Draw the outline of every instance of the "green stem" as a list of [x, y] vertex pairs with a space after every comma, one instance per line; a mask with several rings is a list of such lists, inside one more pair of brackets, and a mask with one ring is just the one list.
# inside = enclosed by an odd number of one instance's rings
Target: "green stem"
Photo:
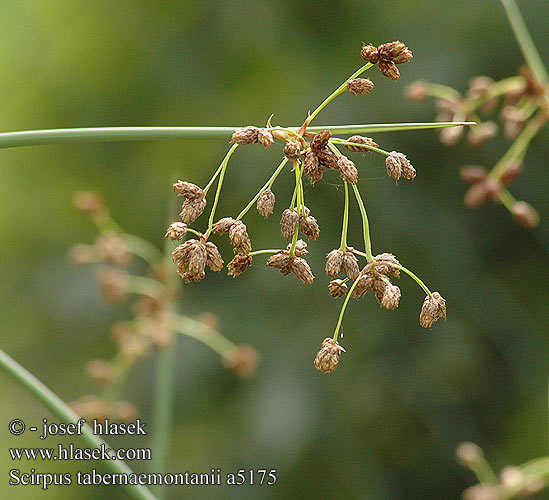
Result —
[[483, 104], [488, 100], [494, 98], [511, 91], [523, 89], [525, 86], [525, 79], [521, 76], [514, 76], [495, 82], [484, 91], [479, 98], [473, 100], [469, 100], [464, 110], [468, 113], [471, 113]]
[[517, 201], [511, 193], [506, 189], [502, 189], [499, 194], [498, 198], [505, 207], [512, 213], [513, 213], [514, 206], [517, 202]]
[[130, 293], [147, 296], [158, 299], [162, 297], [165, 293], [165, 286], [157, 280], [142, 276], [130, 275], [128, 279], [127, 290]]
[[457, 121], [453, 122], [418, 122], [400, 123], [378, 124], [356, 125], [326, 125], [306, 128], [310, 132], [317, 132], [323, 129], [327, 128], [334, 134], [351, 134], [374, 133], [431, 129], [446, 128], [456, 126], [468, 126], [475, 125], [475, 122], [468, 121], [464, 122]]
[[428, 83], [428, 94], [433, 97], [441, 98], [453, 102], [460, 102], [462, 98], [461, 94], [453, 88], [444, 85], [433, 83]]
[[394, 267], [404, 272], [410, 276], [423, 290], [427, 295], [427, 296], [432, 297], [432, 293], [422, 280], [410, 270], [400, 265], [391, 264], [391, 267]]
[[[36, 397], [57, 418], [66, 423], [76, 423], [80, 417], [74, 412], [54, 393], [39, 380], [0, 349], [0, 368], [9, 376], [24, 387], [27, 391]], [[124, 485], [122, 486], [130, 498], [138, 500], [155, 500], [156, 497], [152, 494], [148, 488], [138, 485]], [[99, 448], [102, 446], [108, 447], [104, 440], [93, 434], [89, 426], [85, 425], [82, 428], [81, 441], [91, 448]], [[134, 473], [123, 461], [117, 460], [106, 460], [102, 462], [105, 468], [111, 472], [126, 475]]]
[[369, 223], [365, 207], [356, 184], [353, 184], [352, 187], [361, 213], [363, 225], [363, 232], [365, 247], [365, 256], [368, 262], [372, 262], [374, 260], [372, 255], [370, 235], [369, 228]]
[[214, 221], [215, 213], [217, 207], [222, 186], [228, 162], [234, 152], [238, 146], [235, 142], [231, 147], [223, 160], [220, 165], [220, 172], [219, 179], [213, 204], [208, 223], [208, 228], [204, 236], [206, 239], [210, 235], [213, 225]]
[[517, 5], [515, 0], [501, 0], [513, 32], [528, 66], [539, 84], [543, 85], [549, 80], [547, 71], [539, 54]]
[[369, 145], [356, 143], [336, 138], [334, 139], [330, 139], [329, 142], [335, 144], [341, 145], [344, 146], [348, 145], [353, 146], [360, 147], [376, 152], [385, 156], [389, 156], [391, 154], [390, 153], [382, 149], [375, 147]]
[[122, 236], [130, 252], [144, 260], [153, 270], [157, 264], [163, 260], [163, 254], [159, 249], [146, 240], [134, 235], [123, 233]]
[[343, 221], [341, 238], [340, 249], [342, 252], [346, 251], [347, 243], [347, 237], [349, 214], [349, 192], [348, 185], [347, 181], [344, 181], [345, 197], [345, 201], [343, 217]]
[[191, 228], [187, 228], [187, 232], [189, 232], [197, 236], [201, 239], [205, 238], [204, 237], [204, 235], [198, 231], [195, 230]]
[[374, 65], [370, 63], [367, 63], [360, 68], [348, 78], [321, 103], [306, 120], [307, 125], [311, 123], [311, 122], [324, 107], [336, 97], [340, 94], [346, 91], [348, 81], [357, 77], [362, 73]]
[[337, 341], [339, 332], [344, 314], [348, 303], [356, 286], [358, 282], [362, 275], [359, 275], [354, 281], [349, 290], [346, 296], [340, 312], [333, 336], [334, 341]]
[[280, 250], [278, 249], [262, 249], [264, 250], [259, 250], [251, 252], [247, 255], [252, 256], [263, 254], [275, 254], [280, 252]]
[[256, 202], [261, 195], [266, 189], [270, 189], [277, 177], [283, 169], [288, 160], [285, 156], [284, 158], [273, 174], [265, 184], [248, 204], [240, 213], [235, 220], [240, 220], [251, 208]]
[[299, 161], [294, 161], [293, 163], [294, 167], [296, 182], [297, 203], [297, 207], [298, 219], [296, 223], [296, 226], [292, 241], [291, 247], [289, 252], [290, 256], [294, 256], [298, 238], [299, 230], [299, 218], [302, 213], [302, 207], [303, 203], [301, 197], [300, 180], [301, 182], [301, 173], [302, 169], [300, 167]]
[[174, 330], [177, 332], [200, 341], [222, 356], [225, 357], [237, 347], [237, 346], [227, 339], [220, 333], [216, 330], [205, 325], [201, 322], [185, 316], [175, 315], [174, 314], [173, 321]]

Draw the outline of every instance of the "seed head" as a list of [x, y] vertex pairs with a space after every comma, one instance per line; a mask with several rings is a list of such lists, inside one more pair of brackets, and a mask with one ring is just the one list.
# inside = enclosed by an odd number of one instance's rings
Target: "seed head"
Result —
[[257, 210], [263, 217], [267, 218], [273, 213], [275, 202], [275, 196], [271, 189], [267, 188], [261, 194], [257, 201]]
[[433, 292], [431, 297], [427, 296], [426, 297], [423, 304], [420, 316], [420, 325], [425, 328], [431, 328], [434, 323], [441, 317], [446, 318], [446, 302], [438, 292]]
[[240, 129], [233, 133], [231, 143], [235, 144], [234, 143], [242, 145], [246, 144], [250, 144], [258, 142], [260, 129], [254, 126], [247, 126], [247, 127]]
[[303, 216], [300, 217], [299, 220], [301, 230], [309, 239], [314, 240], [318, 238], [320, 234], [320, 230], [319, 226], [315, 217], [309, 215], [305, 217]]
[[187, 232], [187, 225], [182, 222], [174, 222], [169, 226], [167, 231], [165, 237], [170, 239], [173, 241], [178, 241], [183, 239]]
[[313, 285], [314, 276], [309, 265], [306, 260], [300, 257], [295, 257], [291, 259], [290, 267], [292, 272], [298, 277], [302, 284], [306, 284]]
[[274, 139], [272, 133], [266, 129], [263, 128], [258, 130], [258, 141], [263, 147], [268, 148], [274, 141]]
[[392, 42], [383, 44], [378, 47], [378, 52], [380, 60], [385, 61], [392, 61], [396, 64], [400, 64], [405, 63], [411, 60], [413, 56], [412, 53], [403, 42], [397, 41]]
[[330, 295], [334, 298], [338, 298], [343, 296], [346, 295], [348, 289], [346, 284], [341, 280], [337, 279], [337, 280], [331, 280], [328, 286]]
[[358, 181], [358, 171], [354, 163], [345, 156], [342, 155], [338, 160], [338, 168], [342, 179], [355, 185]]
[[237, 221], [236, 220], [230, 217], [226, 217], [221, 219], [213, 225], [212, 230], [213, 233], [220, 235], [228, 233], [233, 224]]
[[400, 77], [400, 73], [394, 61], [388, 61], [380, 60], [378, 65], [382, 74], [388, 78], [392, 80], [396, 80]]
[[460, 168], [460, 176], [464, 181], [472, 184], [484, 181], [486, 178], [488, 173], [487, 169], [481, 166], [472, 165], [468, 165]]
[[505, 185], [511, 184], [520, 174], [523, 169], [523, 163], [517, 160], [510, 163], [505, 171], [500, 178], [501, 182]]
[[241, 378], [248, 378], [253, 375], [259, 362], [259, 354], [252, 346], [245, 344], [240, 344], [224, 355], [224, 364], [226, 369], [233, 372]]
[[343, 268], [343, 262], [344, 252], [339, 249], [335, 249], [326, 254], [326, 265], [325, 269], [328, 276], [332, 277], [336, 277], [342, 272]]
[[422, 80], [418, 80], [409, 85], [405, 90], [406, 96], [411, 99], [419, 102], [425, 100], [429, 95], [429, 90], [427, 82]]
[[281, 233], [284, 238], [288, 240], [292, 238], [295, 232], [299, 217], [297, 211], [290, 209], [286, 209], [282, 214], [280, 223], [281, 227]]
[[177, 267], [177, 271], [186, 282], [199, 281], [205, 277], [205, 273], [204, 271], [208, 258], [206, 246], [197, 240], [193, 239], [186, 241], [174, 249], [172, 253], [172, 258]]
[[399, 278], [400, 276], [400, 270], [396, 267], [393, 266], [396, 265], [400, 266], [399, 262], [393, 254], [387, 253], [383, 253], [376, 256], [374, 265], [368, 264], [366, 267], [366, 269], [370, 270], [370, 268], [377, 273], [382, 274], [386, 276], [390, 275]]
[[469, 82], [469, 88], [467, 92], [467, 97], [471, 99], [477, 99], [483, 95], [490, 87], [494, 83], [493, 79], [487, 76], [479, 76], [472, 78]]
[[203, 198], [204, 194], [203, 190], [198, 186], [189, 182], [179, 180], [173, 184], [173, 188], [177, 195], [184, 198], [193, 200]]
[[228, 270], [228, 275], [235, 277], [243, 273], [252, 263], [252, 256], [239, 254], [236, 254], [234, 258], [229, 262], [227, 266]]
[[316, 155], [317, 155], [321, 166], [331, 169], [338, 169], [338, 157], [328, 148], [324, 148], [324, 149], [316, 151]]
[[361, 56], [364, 60], [373, 64], [377, 63], [379, 59], [379, 55], [378, 50], [375, 46], [374, 46], [370, 44], [363, 46], [361, 52]]
[[[307, 248], [307, 244], [304, 240], [300, 239], [298, 240], [297, 240], [294, 252], [296, 256], [301, 257], [307, 254], [308, 252]], [[291, 248], [292, 244], [288, 244], [286, 250], [289, 252]]]
[[484, 455], [482, 449], [477, 445], [471, 442], [462, 442], [457, 446], [455, 454], [456, 456], [456, 460], [465, 467], [470, 468], [475, 468], [483, 459]]
[[192, 248], [190, 252], [188, 266], [188, 271], [191, 275], [196, 276], [201, 276], [203, 273], [207, 263], [207, 250], [205, 245], [199, 242], [197, 242]]
[[303, 167], [304, 168], [303, 172], [309, 179], [312, 185], [323, 177], [324, 167], [320, 165], [319, 159], [316, 153], [312, 150], [309, 150], [305, 153]]
[[337, 366], [340, 358], [341, 352], [345, 352], [345, 349], [338, 344], [339, 343], [331, 338], [326, 338], [322, 343], [320, 351], [317, 354], [315, 358], [314, 363], [316, 369], [325, 373], [331, 373]]
[[100, 262], [107, 263], [122, 267], [128, 267], [132, 261], [132, 257], [122, 237], [114, 233], [99, 236], [95, 244], [95, 248], [96, 256]]
[[512, 213], [516, 221], [520, 224], [528, 228], [533, 228], [537, 226], [539, 222], [539, 215], [535, 208], [526, 202], [522, 201], [518, 201], [513, 205]]
[[475, 147], [479, 147], [496, 136], [498, 132], [498, 128], [495, 122], [491, 121], [487, 121], [482, 123], [471, 128], [467, 137], [468, 141], [471, 145]]
[[106, 205], [104, 199], [96, 193], [92, 192], [76, 192], [73, 198], [73, 203], [75, 207], [88, 215], [93, 216], [97, 216], [106, 215], [107, 211]]
[[86, 372], [89, 377], [93, 380], [101, 385], [106, 385], [110, 384], [115, 381], [117, 377], [117, 373], [112, 364], [104, 360], [100, 359], [94, 359], [87, 362], [86, 367]]
[[522, 109], [508, 105], [503, 108], [500, 114], [501, 121], [503, 122], [505, 136], [512, 141], [522, 130], [528, 118], [528, 116]]
[[[346, 141], [357, 144], [361, 144], [373, 147], [379, 147], [379, 145], [373, 141], [373, 139], [366, 137], [355, 135], [356, 136], [349, 137]], [[371, 150], [367, 148], [358, 146], [349, 145], [345, 145], [346, 148], [352, 152], [358, 152], [364, 155], [368, 152], [371, 152]]]
[[234, 248], [235, 248], [236, 252], [241, 254], [246, 255], [251, 252], [251, 242], [247, 230], [246, 225], [241, 221], [237, 221], [229, 228], [229, 239]]
[[323, 149], [327, 146], [328, 142], [332, 135], [328, 129], [323, 129], [315, 135], [311, 141], [310, 146], [311, 150], [315, 151], [319, 151]]
[[389, 284], [385, 288], [383, 294], [380, 305], [384, 308], [389, 310], [393, 310], [397, 308], [399, 304], [399, 301], [401, 296], [401, 292], [398, 286]]
[[354, 289], [352, 293], [352, 298], [358, 299], [368, 292], [374, 289], [374, 278], [370, 273], [366, 273], [362, 272]]
[[467, 207], [471, 208], [475, 208], [479, 206], [483, 203], [488, 199], [488, 191], [487, 186], [485, 182], [478, 182], [469, 187], [469, 189], [465, 192], [464, 199], [464, 203]]
[[386, 167], [388, 175], [397, 181], [400, 177], [404, 177], [406, 179], [412, 179], [416, 176], [416, 171], [404, 154], [398, 152], [392, 151], [386, 158]]
[[284, 148], [284, 153], [286, 157], [290, 160], [296, 160], [300, 157], [301, 151], [301, 149], [299, 143], [295, 142], [288, 142]]
[[350, 280], [353, 281], [358, 277], [360, 271], [359, 269], [357, 257], [349, 250], [344, 253], [342, 260], [342, 268], [345, 273]]
[[375, 87], [372, 81], [368, 79], [359, 78], [355, 78], [347, 81], [347, 89], [351, 95], [362, 95], [367, 94]]
[[[457, 127], [446, 127], [438, 129], [439, 138], [442, 144], [449, 146], [456, 144], [459, 141], [463, 134], [463, 127]], [[437, 121], [451, 121], [454, 119], [454, 115], [447, 116], [437, 115]]]
[[224, 263], [223, 259], [215, 244], [209, 241], [205, 244], [207, 252], [207, 264], [211, 270], [216, 272], [220, 271], [223, 267]]
[[282, 250], [277, 253], [273, 255], [267, 260], [266, 265], [267, 267], [271, 267], [279, 269], [282, 274], [286, 276], [292, 272], [291, 266], [292, 258], [287, 250]]
[[109, 302], [115, 303], [122, 302], [126, 297], [128, 286], [128, 274], [124, 270], [107, 267], [100, 270], [99, 279], [103, 296]]
[[207, 203], [206, 198], [198, 198], [196, 199], [186, 199], [182, 206], [180, 214], [183, 223], [189, 224], [195, 221], [203, 212], [205, 208]]

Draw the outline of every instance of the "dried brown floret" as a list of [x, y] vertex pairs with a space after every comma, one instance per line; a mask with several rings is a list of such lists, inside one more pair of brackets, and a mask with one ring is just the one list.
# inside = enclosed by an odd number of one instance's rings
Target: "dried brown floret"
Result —
[[398, 152], [392, 151], [386, 158], [386, 164], [387, 174], [391, 177], [397, 181], [400, 177], [404, 177], [406, 179], [412, 179], [416, 176], [416, 171], [404, 154]]
[[486, 168], [481, 166], [471, 165], [466, 165], [460, 169], [460, 177], [465, 181], [471, 184], [484, 181], [486, 179], [488, 172]]
[[221, 219], [213, 225], [212, 230], [213, 233], [220, 235], [228, 233], [233, 224], [237, 221], [236, 220], [230, 217], [226, 217]]
[[467, 92], [467, 97], [471, 99], [477, 99], [483, 95], [490, 87], [494, 83], [493, 79], [487, 76], [479, 76], [472, 78], [469, 82], [469, 88]]
[[[300, 239], [298, 239], [295, 247], [294, 252], [296, 256], [301, 257], [307, 254], [308, 252], [307, 248], [307, 244], [304, 240]], [[287, 246], [286, 250], [289, 252], [291, 248], [292, 244], [290, 242]]]
[[119, 235], [115, 233], [107, 233], [99, 236], [95, 244], [95, 253], [97, 258], [100, 262], [107, 263], [122, 267], [128, 267], [132, 261], [132, 256], [123, 238]]
[[374, 264], [368, 264], [364, 269], [372, 270], [377, 273], [382, 274], [387, 276], [390, 275], [399, 278], [400, 276], [400, 270], [394, 265], [400, 266], [399, 262], [393, 254], [389, 253], [382, 253], [374, 257], [375, 259]]
[[314, 363], [316, 369], [325, 373], [329, 373], [335, 370], [338, 364], [340, 358], [341, 352], [345, 352], [345, 349], [338, 344], [339, 343], [331, 338], [325, 338], [320, 349], [315, 358]]
[[342, 260], [342, 268], [345, 273], [350, 280], [353, 281], [358, 277], [360, 270], [358, 265], [358, 261], [356, 257], [352, 251], [348, 250], [344, 253]]
[[477, 182], [469, 187], [464, 196], [464, 203], [467, 207], [472, 208], [478, 207], [488, 199], [488, 191], [487, 186], [485, 182]]
[[389, 310], [393, 310], [397, 308], [399, 304], [399, 301], [401, 296], [401, 292], [398, 286], [390, 284], [387, 284], [384, 290], [380, 305], [384, 308]]
[[388, 78], [392, 80], [396, 80], [400, 77], [400, 73], [396, 65], [393, 61], [388, 61], [380, 60], [378, 65], [382, 74]]
[[345, 156], [342, 155], [338, 160], [338, 168], [342, 179], [355, 185], [358, 181], [358, 171], [354, 163]]
[[310, 216], [302, 216], [299, 218], [299, 222], [301, 230], [310, 240], [315, 240], [319, 237], [320, 233], [320, 229], [317, 221], [315, 217], [308, 215]]
[[205, 277], [205, 273], [204, 270], [207, 263], [207, 253], [206, 246], [197, 240], [192, 239], [185, 242], [174, 249], [172, 253], [172, 259], [177, 265], [177, 272], [184, 278], [186, 282], [199, 281]]
[[205, 208], [207, 203], [206, 198], [198, 198], [196, 199], [186, 199], [182, 206], [180, 214], [183, 223], [189, 224], [195, 221], [203, 212]]
[[272, 133], [266, 129], [261, 128], [263, 129], [259, 129], [258, 134], [258, 142], [266, 148], [268, 148], [274, 141], [274, 139]]
[[479, 147], [496, 136], [498, 132], [498, 128], [495, 122], [491, 121], [487, 121], [482, 123], [471, 128], [467, 137], [468, 141], [472, 146]]
[[309, 265], [306, 260], [300, 257], [294, 257], [291, 261], [291, 270], [298, 278], [302, 284], [306, 284], [313, 285], [314, 276]]
[[236, 252], [241, 254], [246, 255], [251, 252], [251, 242], [248, 234], [246, 225], [241, 221], [237, 221], [229, 228], [229, 239], [234, 248], [235, 248]]
[[332, 169], [338, 169], [338, 158], [333, 151], [328, 148], [324, 148], [324, 149], [316, 151], [316, 155], [317, 155], [321, 166]]
[[374, 290], [374, 280], [373, 276], [369, 273], [362, 272], [360, 275], [352, 293], [352, 298], [356, 299], [361, 297], [369, 291]]
[[374, 46], [370, 44], [363, 46], [361, 52], [361, 56], [364, 60], [373, 64], [377, 63], [379, 59], [379, 55], [377, 47]]
[[280, 223], [281, 227], [281, 233], [284, 238], [288, 240], [292, 238], [296, 230], [299, 217], [297, 211], [290, 209], [286, 209], [282, 214]]
[[299, 143], [297, 142], [288, 142], [284, 148], [284, 153], [286, 157], [290, 160], [297, 160], [300, 156], [301, 152], [301, 148]]
[[523, 163], [517, 160], [510, 163], [500, 178], [501, 181], [505, 186], [510, 184], [519, 176], [523, 169]]
[[522, 225], [528, 228], [532, 228], [537, 226], [539, 222], [539, 215], [535, 208], [526, 202], [522, 201], [519, 201], [514, 204], [513, 208], [512, 213], [516, 221]]
[[182, 222], [173, 222], [168, 228], [165, 237], [170, 239], [173, 241], [178, 241], [183, 239], [187, 232], [187, 225]]
[[323, 149], [327, 146], [328, 142], [332, 135], [328, 129], [323, 129], [315, 135], [311, 141], [310, 146], [311, 150], [315, 151], [319, 151]]
[[234, 258], [229, 262], [227, 266], [228, 270], [228, 275], [235, 277], [243, 273], [252, 263], [252, 256], [246, 255], [236, 254]]
[[291, 271], [291, 264], [292, 258], [289, 254], [290, 251], [283, 250], [273, 255], [267, 260], [266, 265], [267, 267], [271, 267], [279, 269], [283, 275], [288, 275]]
[[418, 80], [407, 86], [405, 90], [406, 96], [411, 99], [419, 102], [425, 100], [429, 95], [429, 90], [428, 83], [422, 80]]
[[331, 277], [335, 277], [339, 275], [343, 270], [343, 262], [344, 252], [339, 249], [335, 249], [326, 254], [326, 265], [325, 269], [327, 275]]
[[184, 181], [178, 180], [177, 183], [174, 183], [173, 186], [174, 191], [176, 192], [178, 196], [183, 197], [187, 199], [196, 199], [203, 198], [204, 194], [203, 190], [198, 186], [192, 183]]
[[117, 303], [123, 301], [126, 297], [128, 286], [128, 274], [124, 270], [112, 268], [106, 267], [108, 268], [102, 268], [99, 273], [99, 280], [102, 293], [105, 299], [110, 302]]
[[425, 328], [431, 328], [434, 323], [441, 317], [446, 319], [446, 303], [445, 301], [438, 292], [433, 292], [431, 297], [426, 296], [421, 310], [420, 319], [420, 325]]
[[69, 260], [72, 265], [77, 266], [94, 262], [97, 262], [97, 258], [95, 249], [92, 245], [82, 244], [77, 244], [72, 246], [69, 250], [68, 255]]
[[245, 344], [240, 344], [230, 351], [224, 355], [224, 364], [226, 369], [236, 374], [241, 378], [248, 378], [253, 375], [259, 362], [259, 354], [252, 346]]
[[[376, 148], [380, 146], [372, 139], [367, 137], [356, 135], [348, 138], [347, 141], [357, 144], [362, 144], [368, 146]], [[364, 156], [366, 152], [371, 152], [371, 150], [365, 147], [349, 145], [345, 145], [346, 148], [352, 152], [358, 152], [363, 154]]]
[[319, 159], [316, 153], [312, 150], [308, 150], [305, 154], [304, 158], [303, 167], [303, 172], [309, 179], [312, 185], [323, 177], [324, 167], [320, 163]]
[[275, 196], [271, 189], [267, 188], [262, 192], [257, 201], [257, 210], [263, 217], [267, 218], [273, 213], [275, 202]]
[[224, 263], [223, 259], [215, 244], [209, 241], [205, 244], [207, 252], [207, 264], [211, 270], [216, 272], [220, 271], [223, 267]]
[[76, 192], [73, 198], [73, 203], [76, 208], [91, 216], [97, 216], [106, 214], [107, 210], [105, 202], [103, 198], [97, 194], [93, 192], [89, 191]]
[[240, 129], [233, 133], [231, 143], [234, 143], [242, 145], [245, 144], [250, 144], [258, 142], [259, 134], [259, 128], [254, 126], [247, 126], [247, 127]]
[[500, 113], [500, 117], [504, 127], [504, 133], [507, 138], [511, 140], [515, 139], [523, 129], [528, 118], [527, 113], [522, 109], [512, 106], [505, 106]]
[[389, 60], [394, 61], [395, 64], [401, 64], [407, 62], [412, 59], [413, 56], [411, 52], [403, 42], [397, 41], [393, 41], [395, 42], [386, 43], [379, 46], [378, 49], [379, 58], [382, 60]]
[[348, 289], [346, 284], [341, 280], [337, 279], [337, 280], [331, 280], [328, 286], [330, 295], [334, 298], [338, 298], [343, 296], [346, 295]]
[[347, 89], [351, 95], [362, 95], [367, 94], [375, 87], [372, 81], [368, 79], [359, 78], [355, 78], [347, 81]]

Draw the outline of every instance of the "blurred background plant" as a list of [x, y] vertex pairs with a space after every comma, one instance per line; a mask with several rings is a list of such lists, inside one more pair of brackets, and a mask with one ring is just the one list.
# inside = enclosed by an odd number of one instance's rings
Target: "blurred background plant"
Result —
[[[396, 192], [381, 163], [366, 170], [359, 186], [371, 209], [376, 246], [400, 249], [428, 283], [450, 284], [443, 294], [453, 308], [444, 328], [428, 334], [416, 324], [417, 305], [424, 293], [413, 289], [388, 322], [375, 302], [348, 311], [343, 331], [356, 356], [339, 367], [337, 377], [320, 377], [304, 360], [316, 354], [319, 329], [330, 323], [340, 307], [335, 302], [326, 304], [324, 288], [288, 291], [283, 277], [269, 272], [270, 288], [264, 286], [267, 268], [241, 276], [244, 285], [237, 288], [227, 276], [215, 274], [183, 295], [181, 314], [214, 309], [227, 337], [269, 353], [254, 378], [245, 384], [227, 375], [207, 349], [176, 347], [175, 418], [167, 467], [171, 471], [276, 467], [278, 480], [273, 488], [246, 488], [246, 498], [288, 498], [300, 494], [322, 498], [458, 498], [473, 480], [454, 460], [455, 443], [466, 439], [480, 443], [497, 468], [546, 454], [547, 302], [546, 278], [547, 230], [543, 223], [530, 232], [496, 217], [499, 208], [488, 206], [472, 215], [463, 205], [455, 174], [464, 163], [494, 164], [506, 149], [499, 139], [474, 154], [462, 144], [443, 150], [430, 132], [386, 134], [387, 148], [413, 152], [418, 175], [413, 185], [402, 183]], [[257, 2], [254, 9], [239, 1], [220, 4], [85, 1], [6, 2], [1, 20], [0, 84], [6, 105], [0, 118], [3, 131], [70, 126], [146, 124], [181, 125], [261, 123], [272, 108], [280, 122], [295, 123], [302, 117], [304, 84], [312, 107], [356, 65], [356, 41], [405, 40], [416, 56], [397, 84], [377, 85], [375, 101], [342, 96], [354, 105], [326, 108], [325, 123], [385, 122], [390, 107], [392, 121], [430, 121], [432, 112], [402, 99], [402, 86], [420, 78], [464, 89], [472, 74], [489, 74], [496, 82], [514, 73], [523, 61], [498, 2], [440, 2], [436, 0], [334, 4]], [[226, 147], [224, 140], [187, 141], [71, 145], [2, 151], [0, 234], [3, 346], [57, 392], [72, 401], [92, 390], [81, 368], [91, 358], [109, 359], [113, 349], [104, 334], [113, 322], [132, 316], [127, 302], [114, 309], [104, 304], [93, 282], [92, 266], [72, 271], [65, 261], [65, 250], [76, 241], [92, 241], [95, 235], [70, 208], [75, 189], [103, 192], [115, 219], [125, 230], [161, 247], [169, 186], [176, 172], [203, 184]], [[549, 155], [545, 128], [527, 151], [528, 172], [514, 184], [514, 195], [542, 209], [547, 192], [546, 159]], [[151, 376], [158, 351], [138, 364], [120, 397], [136, 404], [145, 422], [152, 418], [155, 384]], [[30, 421], [52, 416], [1, 374], [2, 422], [24, 413]], [[227, 180], [227, 190], [241, 190], [251, 197], [264, 173], [265, 151], [255, 151], [238, 161], [244, 174]], [[535, 0], [519, 4], [539, 48], [547, 47], [547, 2]], [[342, 182], [304, 188], [319, 191], [310, 207], [321, 224], [342, 201]], [[124, 498], [124, 492], [104, 487], [84, 489], [71, 486], [40, 493], [41, 498]], [[171, 498], [242, 498], [242, 488], [194, 488], [167, 490]], [[33, 500], [38, 492], [30, 487], [13, 490], [4, 482], [0, 495]], [[89, 469], [89, 463], [47, 463], [49, 472]], [[253, 239], [264, 248], [271, 238], [271, 229], [259, 224]], [[37, 446], [32, 436], [4, 437], [10, 446]], [[311, 267], [323, 269], [324, 248], [309, 252]], [[149, 441], [118, 437], [112, 446], [145, 446]], [[340, 228], [325, 227], [321, 239], [338, 240]], [[225, 199], [224, 212], [237, 213], [240, 200]], [[350, 223], [349, 234], [360, 240], [360, 220]], [[0, 460], [4, 472], [14, 466], [5, 455]], [[145, 464], [133, 462], [134, 470], [145, 470]]]
[[[524, 201], [517, 201], [507, 187], [515, 181], [524, 168], [524, 159], [531, 142], [543, 129], [549, 119], [549, 81], [547, 71], [521, 15], [515, 0], [501, 0], [526, 64], [520, 68], [519, 76], [512, 76], [496, 81], [489, 76], [479, 76], [469, 80], [469, 87], [465, 95], [448, 86], [419, 80], [407, 87], [407, 96], [420, 102], [430, 96], [436, 97], [437, 121], [470, 120], [478, 123], [467, 132], [467, 140], [471, 146], [479, 148], [495, 138], [502, 128], [504, 137], [513, 143], [491, 169], [476, 165], [466, 165], [460, 171], [462, 179], [471, 185], [465, 193], [464, 204], [473, 209], [490, 199], [502, 204], [514, 217], [517, 222], [528, 228], [534, 228], [539, 222], [539, 215], [536, 209]], [[439, 130], [440, 141], [446, 145], [455, 145], [465, 133], [463, 127]], [[489, 116], [498, 115], [499, 126], [495, 120], [482, 120], [481, 115]]]

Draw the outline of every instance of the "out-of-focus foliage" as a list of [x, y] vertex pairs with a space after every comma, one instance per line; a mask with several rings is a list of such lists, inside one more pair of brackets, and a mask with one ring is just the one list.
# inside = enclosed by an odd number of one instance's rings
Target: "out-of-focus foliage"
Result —
[[[331, 333], [340, 304], [328, 296], [322, 257], [338, 243], [343, 192], [337, 173], [305, 192], [307, 203], [321, 224], [321, 237], [309, 247], [316, 285], [309, 288], [264, 267], [260, 258], [236, 281], [223, 274], [186, 287], [180, 303], [183, 312], [209, 310], [219, 316], [222, 331], [233, 340], [253, 344], [264, 356], [255, 379], [243, 382], [224, 371], [213, 352], [189, 339], [179, 339], [174, 428], [169, 463], [173, 472], [266, 468], [279, 470], [276, 487], [170, 489], [171, 498], [346, 498], [350, 499], [455, 498], [475, 479], [454, 462], [455, 443], [466, 439], [479, 443], [496, 466], [518, 463], [546, 453], [547, 255], [547, 224], [530, 232], [516, 225], [495, 206], [477, 212], [464, 208], [458, 169], [464, 163], [492, 164], [503, 153], [503, 142], [479, 153], [462, 146], [445, 150], [432, 131], [373, 135], [385, 149], [405, 152], [419, 171], [416, 180], [396, 186], [385, 174], [382, 158], [372, 155], [358, 161], [361, 189], [370, 216], [374, 253], [390, 251], [448, 300], [448, 321], [427, 332], [417, 325], [423, 293], [412, 281], [401, 278], [403, 297], [398, 311], [381, 311], [371, 296], [350, 304], [344, 323], [342, 344], [347, 349], [335, 374], [322, 377], [311, 363], [322, 339]], [[415, 52], [396, 83], [371, 73], [376, 89], [363, 98], [344, 95], [324, 111], [317, 123], [357, 123], [431, 120], [431, 107], [404, 98], [405, 85], [420, 78], [464, 88], [469, 77], [483, 73], [497, 79], [514, 74], [523, 62], [498, 1], [422, 2], [176, 2], [160, 1], [4, 0], [0, 20], [0, 130], [110, 125], [262, 125], [272, 112], [276, 123], [295, 125], [361, 63], [360, 43], [402, 40]], [[227, 148], [225, 141], [204, 140], [142, 143], [50, 146], [0, 151], [0, 294], [2, 347], [68, 401], [94, 389], [84, 373], [84, 363], [92, 357], [108, 357], [115, 349], [108, 339], [108, 325], [128, 312], [102, 303], [91, 270], [70, 268], [64, 256], [71, 243], [93, 239], [93, 228], [70, 204], [75, 190], [96, 190], [105, 196], [116, 219], [129, 231], [162, 245], [172, 182], [179, 177], [205, 184]], [[281, 151], [240, 147], [228, 171], [219, 215], [233, 215], [245, 205], [276, 166]], [[36, 446], [36, 436], [7, 437], [6, 423], [17, 416], [37, 425], [49, 414], [9, 379], [1, 375], [3, 444]], [[533, 203], [546, 216], [547, 130], [535, 140], [527, 155], [528, 169], [516, 184], [516, 195]], [[3, 450], [0, 496], [7, 498], [125, 498], [120, 489], [61, 487], [38, 493], [36, 487], [8, 487], [7, 471], [15, 466]], [[137, 367], [125, 392], [149, 421], [154, 360]], [[542, 0], [518, 2], [540, 48], [547, 47], [547, 3]], [[255, 212], [246, 220], [257, 249], [281, 245], [276, 217], [266, 222]], [[93, 468], [91, 463], [17, 463], [22, 470], [73, 471]], [[281, 201], [292, 193], [290, 174], [279, 178], [274, 189]], [[350, 239], [360, 243], [360, 216], [353, 205]], [[113, 445], [145, 446], [148, 441], [112, 439]], [[223, 241], [220, 248], [228, 258], [231, 248]]]

